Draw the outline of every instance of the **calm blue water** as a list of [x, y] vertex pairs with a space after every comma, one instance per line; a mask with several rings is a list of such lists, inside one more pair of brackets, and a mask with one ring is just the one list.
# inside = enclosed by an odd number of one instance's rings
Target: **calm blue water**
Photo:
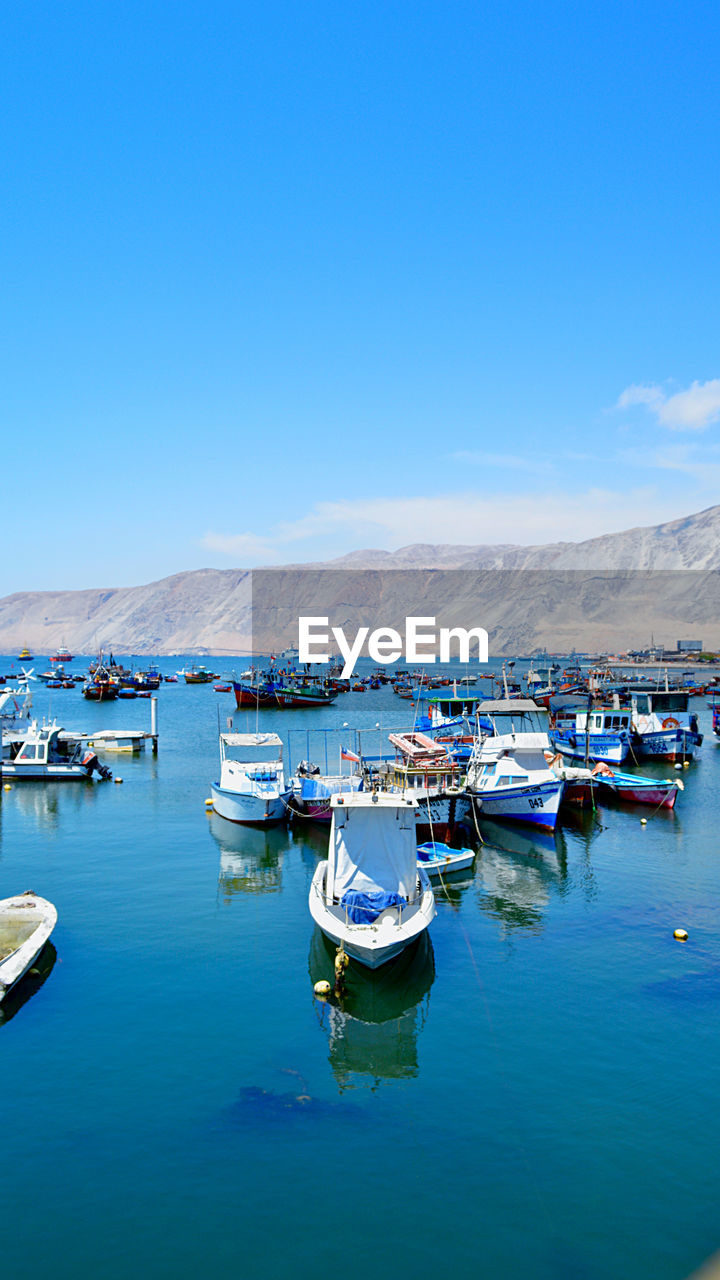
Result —
[[[544, 841], [488, 825], [474, 873], [442, 897], [427, 945], [389, 976], [353, 974], [344, 1010], [316, 1001], [312, 982], [332, 974], [332, 953], [314, 930], [306, 903], [311, 877], [325, 844], [322, 830], [303, 823], [266, 833], [236, 828], [205, 813], [204, 802], [217, 771], [217, 728], [234, 709], [233, 696], [179, 683], [159, 690], [160, 754], [106, 758], [124, 784], [18, 784], [0, 800], [0, 897], [31, 888], [56, 902], [55, 966], [1, 1026], [3, 1273], [15, 1280], [70, 1277], [343, 1276], [471, 1277], [666, 1280], [685, 1276], [720, 1244], [720, 1064], [717, 801], [720, 763], [704, 700], [695, 700], [707, 736], [700, 760], [683, 771], [686, 788], [673, 815], [661, 812], [642, 828], [639, 811], [604, 810]], [[408, 709], [387, 689], [342, 697], [328, 710], [260, 713], [261, 728], [343, 727], [331, 740], [328, 758], [357, 726], [370, 753], [375, 730], [401, 726]], [[150, 727], [148, 701], [89, 705], [77, 691], [53, 691], [52, 712], [68, 727]], [[322, 736], [293, 734], [292, 755], [325, 761]], [[36, 710], [47, 711], [51, 694], [36, 685]], [[689, 929], [687, 945], [672, 940], [677, 925]], [[178, 658], [161, 661], [165, 672], [184, 666]], [[243, 712], [235, 727], [255, 727]]]

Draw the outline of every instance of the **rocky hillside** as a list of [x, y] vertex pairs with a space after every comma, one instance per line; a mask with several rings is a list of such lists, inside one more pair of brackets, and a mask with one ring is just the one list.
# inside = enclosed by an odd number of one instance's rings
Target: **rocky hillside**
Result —
[[[533, 547], [412, 545], [395, 552], [359, 551], [321, 566], [290, 566], [256, 574], [263, 584], [262, 608], [251, 609], [252, 574], [246, 570], [205, 570], [183, 573], [136, 588], [20, 593], [0, 599], [0, 652], [15, 653], [25, 644], [38, 654], [50, 654], [62, 642], [81, 654], [102, 649], [134, 654], [261, 652], [295, 640], [297, 616], [322, 612], [351, 629], [360, 625], [401, 625], [406, 615], [435, 612], [439, 625], [485, 626], [491, 637], [491, 653], [529, 651], [539, 646], [554, 649], [607, 649], [647, 643], [651, 634], [671, 647], [678, 638], [700, 638], [706, 646], [720, 647], [720, 509], [719, 505], [695, 515], [650, 528], [639, 528], [582, 542]], [[458, 574], [438, 574], [438, 570], [459, 570]]]

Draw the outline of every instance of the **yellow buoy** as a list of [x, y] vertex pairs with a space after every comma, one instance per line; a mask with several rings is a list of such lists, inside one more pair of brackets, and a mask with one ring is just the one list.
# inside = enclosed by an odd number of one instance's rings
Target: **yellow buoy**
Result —
[[647, 823], [647, 818], [642, 817], [640, 820], [641, 825], [646, 825]]
[[314, 984], [314, 991], [317, 996], [328, 996], [332, 991], [331, 984], [326, 980], [320, 980]]
[[213, 807], [213, 799], [210, 797], [205, 799], [204, 804], [206, 808], [211, 807]]
[[13, 788], [11, 788], [11, 784], [7, 783], [5, 783], [3, 788], [5, 791], [9, 791]]
[[688, 940], [688, 934], [686, 930], [679, 928], [674, 931], [673, 937], [677, 940], [685, 941]]
[[120, 777], [115, 776], [114, 781], [117, 784], [122, 784], [124, 780]]
[[689, 760], [685, 760], [684, 762], [683, 760], [683, 767], [687, 768], [688, 767], [689, 767], [690, 762]]

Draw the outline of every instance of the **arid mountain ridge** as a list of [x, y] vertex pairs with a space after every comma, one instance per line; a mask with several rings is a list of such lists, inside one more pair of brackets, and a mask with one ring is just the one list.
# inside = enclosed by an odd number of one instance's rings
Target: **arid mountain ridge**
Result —
[[[35, 654], [50, 654], [62, 643], [82, 654], [102, 649], [141, 655], [260, 652], [295, 641], [298, 615], [320, 610], [350, 628], [364, 624], [401, 626], [406, 615], [435, 612], [441, 625], [484, 625], [490, 634], [491, 652], [528, 652], [537, 647], [611, 649], [648, 642], [652, 633], [670, 647], [677, 638], [701, 638], [707, 647], [720, 647], [720, 505], [700, 513], [652, 527], [637, 528], [580, 542], [530, 546], [498, 545], [471, 546], [414, 544], [392, 552], [364, 549], [322, 564], [296, 564], [255, 572], [256, 583], [263, 581], [262, 606], [252, 617], [252, 571], [242, 569], [186, 571], [139, 587], [17, 593], [0, 599], [0, 652], [14, 653], [27, 644]], [[459, 575], [438, 575], [438, 570], [463, 570]]]

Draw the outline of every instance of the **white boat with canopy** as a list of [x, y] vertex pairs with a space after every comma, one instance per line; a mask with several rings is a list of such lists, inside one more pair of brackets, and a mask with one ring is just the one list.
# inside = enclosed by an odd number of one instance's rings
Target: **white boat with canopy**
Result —
[[331, 824], [328, 858], [318, 865], [312, 881], [309, 899], [311, 915], [324, 934], [362, 964], [373, 969], [387, 962], [420, 936], [436, 914], [434, 896], [426, 873], [417, 866], [416, 824], [416, 800], [386, 793], [355, 793], [331, 796]]
[[220, 733], [221, 780], [211, 785], [213, 807], [218, 815], [230, 821], [241, 823], [275, 823], [285, 819], [292, 788], [285, 780], [281, 738], [275, 733]]

